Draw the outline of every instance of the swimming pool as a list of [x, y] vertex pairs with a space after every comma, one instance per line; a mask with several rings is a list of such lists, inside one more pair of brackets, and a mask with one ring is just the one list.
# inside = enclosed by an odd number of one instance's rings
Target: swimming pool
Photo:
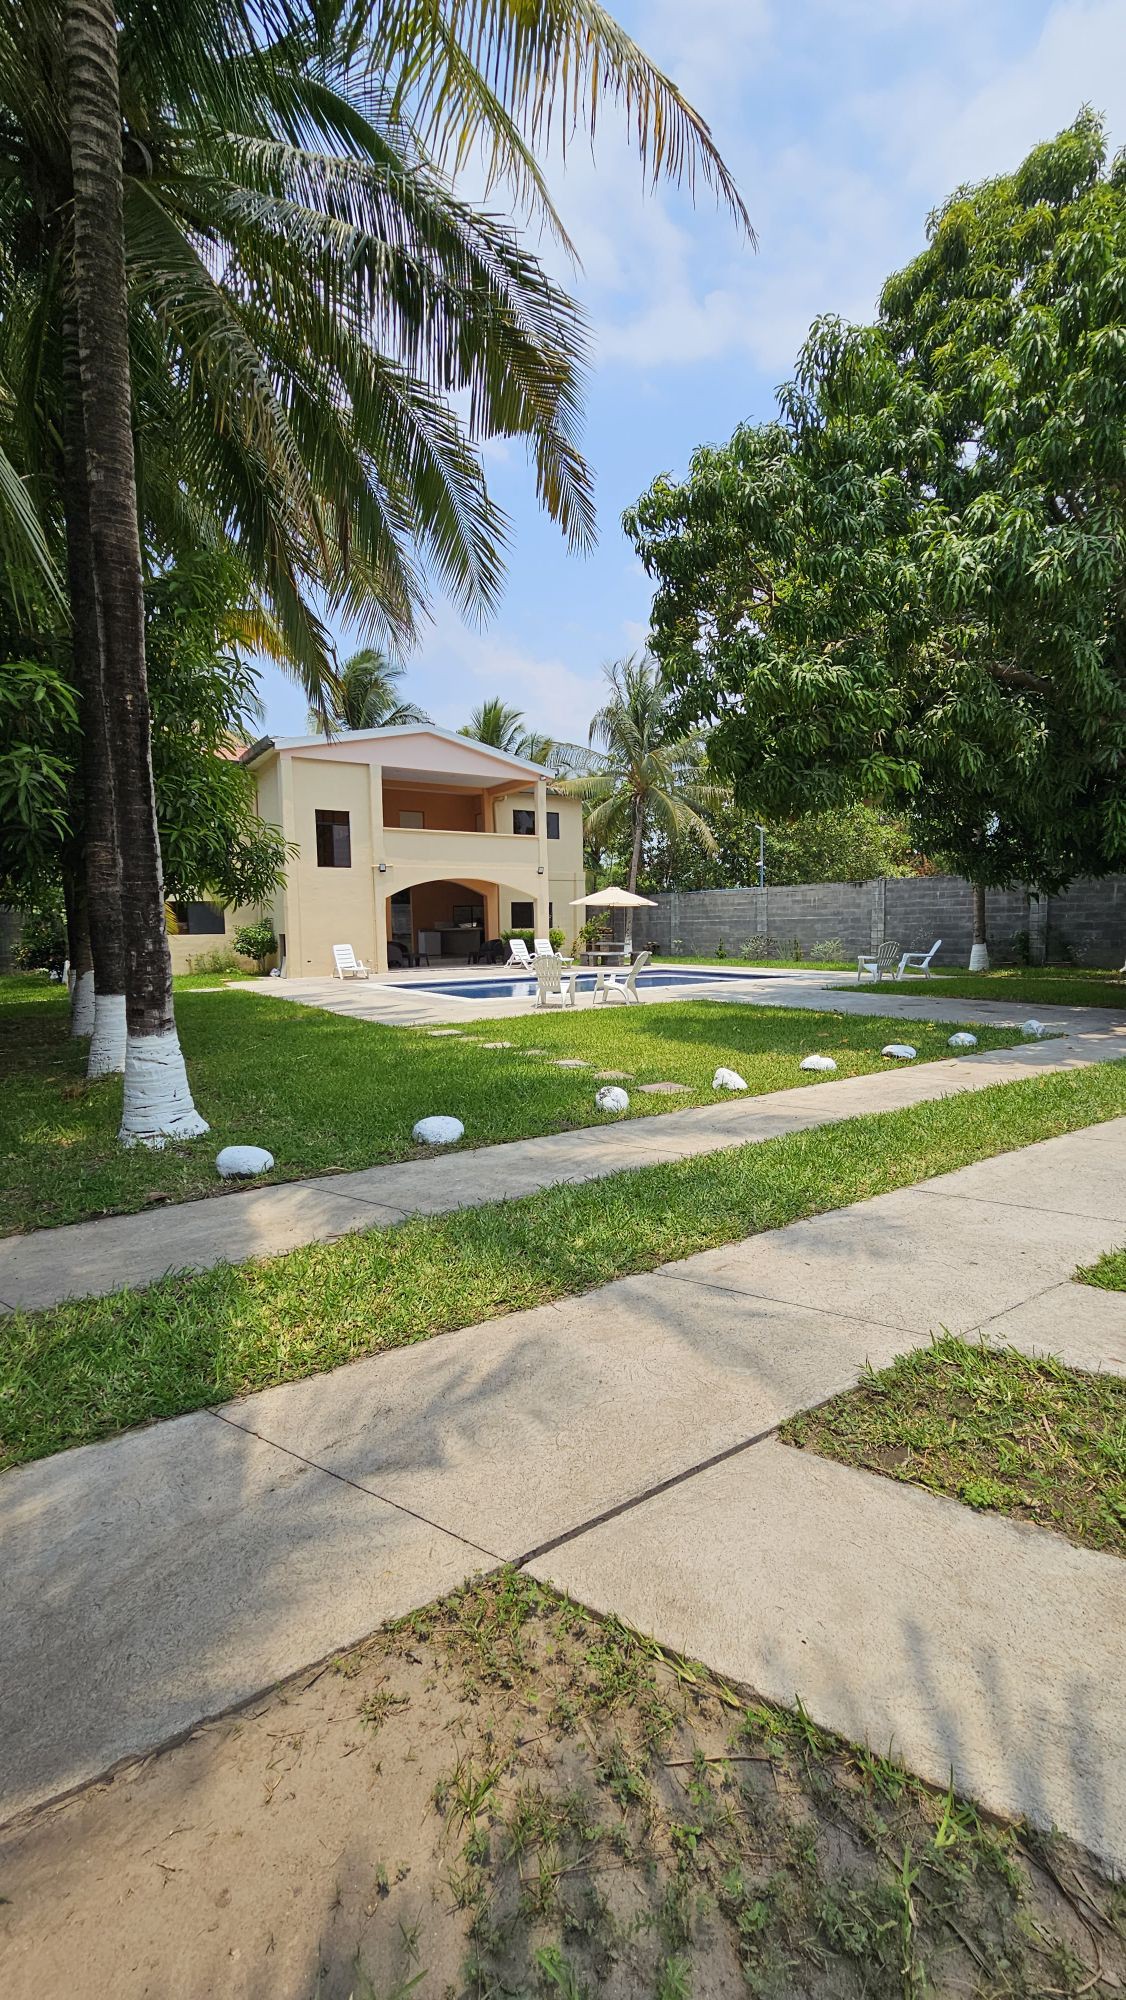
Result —
[[[504, 977], [484, 972], [478, 977], [455, 981], [431, 979], [396, 980], [396, 990], [415, 990], [468, 999], [491, 998], [535, 998], [537, 990], [536, 980], [525, 975]], [[638, 979], [639, 988], [695, 986], [703, 981], [746, 982], [762, 975], [749, 971], [714, 971], [708, 967], [691, 971], [658, 969], [641, 972]], [[592, 992], [596, 982], [596, 968], [580, 969], [575, 985], [579, 992]]]

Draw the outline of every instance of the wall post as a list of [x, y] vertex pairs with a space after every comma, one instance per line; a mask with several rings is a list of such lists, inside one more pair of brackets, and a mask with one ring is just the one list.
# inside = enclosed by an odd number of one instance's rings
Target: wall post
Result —
[[873, 880], [871, 884], [871, 950], [874, 955], [885, 940], [886, 912], [886, 879], [881, 877]]

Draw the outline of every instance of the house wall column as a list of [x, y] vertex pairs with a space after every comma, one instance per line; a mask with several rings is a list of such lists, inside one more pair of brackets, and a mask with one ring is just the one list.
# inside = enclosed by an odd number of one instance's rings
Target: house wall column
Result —
[[[285, 969], [299, 976], [303, 970], [301, 951], [301, 891], [300, 882], [301, 858], [299, 854], [296, 860], [287, 861], [287, 885], [284, 893], [283, 908], [285, 943]], [[278, 779], [282, 832], [288, 848], [297, 845], [297, 833], [292, 761], [285, 755], [278, 758]]]
[[538, 778], [535, 784], [535, 816], [537, 847], [537, 885], [535, 897], [536, 922], [534, 935], [547, 936], [550, 925], [550, 900], [549, 853], [547, 835], [547, 787], [545, 778]]
[[[375, 971], [382, 974], [388, 970], [388, 921], [387, 898], [390, 893], [390, 875], [386, 870], [382, 774], [382, 767], [374, 763], [369, 766], [369, 810], [372, 865], [373, 926]], [[385, 872], [379, 872], [382, 864]]]

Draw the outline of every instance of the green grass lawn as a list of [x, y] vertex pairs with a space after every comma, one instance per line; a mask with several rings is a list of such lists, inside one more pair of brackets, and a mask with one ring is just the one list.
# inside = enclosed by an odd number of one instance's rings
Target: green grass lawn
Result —
[[166, 1417], [603, 1284], [610, 1280], [889, 1190], [1126, 1112], [1126, 1064], [1103, 1065], [1009, 1084], [672, 1164], [620, 1172], [594, 1183], [558, 1186], [524, 1198], [358, 1234], [265, 1260], [167, 1279], [153, 1286], [0, 1320], [0, 1464], [34, 1458], [157, 1417]]
[[784, 1424], [780, 1433], [786, 1441], [849, 1464], [955, 1498], [975, 1508], [998, 1512], [1056, 1530], [1077, 1544], [1126, 1556], [1126, 1379], [1077, 1371], [1049, 1358], [1033, 1359], [1013, 1349], [993, 1349], [948, 1335], [868, 1376], [859, 1386]]
[[1057, 967], [1029, 968], [1001, 968], [984, 974], [938, 972], [930, 982], [903, 982], [919, 991], [931, 991], [936, 998], [953, 997], [1037, 1006], [1091, 1006], [1109, 1008], [1126, 1007], [1126, 981], [1110, 970]]
[[1115, 1291], [1126, 1291], [1126, 1248], [1107, 1253], [1093, 1265], [1078, 1269], [1075, 1275], [1077, 1280], [1099, 1288]]
[[[812, 1051], [831, 1052], [843, 1077], [882, 1069], [881, 1045], [905, 1032], [895, 1021], [703, 1001], [579, 1008], [511, 1019], [466, 1022], [463, 1039], [355, 1020], [263, 994], [180, 990], [177, 1015], [196, 1100], [212, 1127], [208, 1137], [153, 1153], [119, 1148], [120, 1079], [84, 1082], [85, 1047], [66, 1036], [66, 996], [45, 982], [27, 977], [0, 982], [0, 1232], [47, 1226], [220, 1191], [213, 1160], [220, 1145], [255, 1142], [274, 1153], [276, 1181], [416, 1156], [412, 1127], [419, 1117], [440, 1111], [462, 1118], [470, 1147], [604, 1122], [594, 1103], [599, 1067], [628, 1072], [632, 1117], [714, 1101], [711, 1080], [717, 1065], [738, 1068], [756, 1093], [826, 1080], [800, 1071], [799, 1058]], [[911, 1023], [910, 1035], [923, 1060], [947, 1057], [948, 1026]], [[682, 1096], [648, 1096], [634, 1087], [655, 1080], [685, 1084]], [[1012, 1030], [981, 1029], [981, 1047], [1007, 1046], [1020, 1039]], [[589, 1067], [571, 1070], [553, 1066], [560, 1058], [581, 1058]]]
[[795, 970], [830, 973], [856, 971], [856, 960], [815, 960], [807, 958], [746, 959], [738, 951], [726, 955], [659, 953], [654, 955], [654, 965], [687, 966], [697, 965], [725, 969], [737, 969], [744, 967], [761, 972]]

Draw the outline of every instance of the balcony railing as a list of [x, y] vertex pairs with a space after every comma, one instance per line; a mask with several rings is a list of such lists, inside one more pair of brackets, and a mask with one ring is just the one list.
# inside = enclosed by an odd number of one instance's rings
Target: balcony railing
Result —
[[535, 868], [538, 863], [538, 842], [534, 836], [435, 828], [385, 828], [381, 837], [377, 835], [376, 860], [383, 859], [390, 865], [433, 866], [440, 876], [478, 872], [487, 879], [506, 867]]

